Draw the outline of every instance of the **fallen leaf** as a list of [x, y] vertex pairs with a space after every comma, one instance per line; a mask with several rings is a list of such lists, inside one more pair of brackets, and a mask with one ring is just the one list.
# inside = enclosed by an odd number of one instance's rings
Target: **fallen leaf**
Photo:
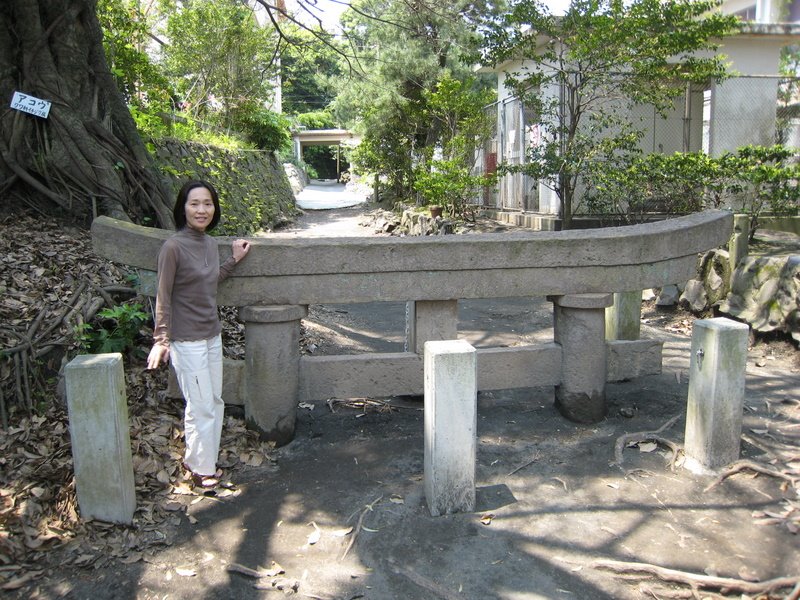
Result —
[[340, 529], [333, 532], [332, 533], [333, 536], [338, 537], [344, 537], [348, 535], [353, 532], [353, 528], [352, 526], [345, 529]]
[[493, 513], [486, 513], [481, 516], [480, 521], [483, 525], [490, 525], [492, 521], [495, 516]]
[[391, 502], [397, 504], [404, 504], [404, 500], [401, 496], [397, 495], [393, 495], [389, 498]]
[[42, 573], [42, 571], [31, 571], [21, 576], [13, 579], [3, 584], [0, 589], [9, 591], [18, 589], [29, 583], [31, 581], [39, 577]]
[[197, 574], [195, 570], [194, 569], [186, 568], [180, 568], [180, 567], [175, 569], [175, 571], [179, 576], [186, 577], [193, 577]]

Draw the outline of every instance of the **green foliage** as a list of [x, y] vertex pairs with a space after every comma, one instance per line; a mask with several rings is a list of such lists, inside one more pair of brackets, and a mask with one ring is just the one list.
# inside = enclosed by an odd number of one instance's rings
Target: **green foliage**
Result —
[[270, 152], [277, 152], [291, 147], [291, 140], [290, 123], [284, 116], [269, 110], [261, 108], [240, 114], [240, 119], [237, 124], [239, 130], [244, 133], [248, 140], [260, 149]]
[[618, 168], [600, 163], [592, 165], [588, 179], [591, 184], [587, 192], [589, 210], [596, 214], [612, 215], [629, 222], [641, 221], [654, 213], [681, 214], [729, 205], [737, 212], [748, 213], [751, 217], [751, 231], [756, 231], [758, 218], [766, 209], [777, 215], [797, 215], [800, 202], [800, 168], [793, 150], [776, 144], [770, 147], [746, 146], [717, 158], [712, 158], [702, 152], [646, 155]]
[[149, 315], [143, 310], [142, 304], [129, 304], [125, 303], [98, 311], [95, 326], [84, 323], [75, 328], [75, 339], [81, 351], [92, 353], [127, 352], [136, 349], [142, 326], [149, 320]]
[[271, 77], [276, 73], [272, 61], [277, 41], [273, 29], [259, 26], [253, 10], [246, 3], [236, 0], [194, 0], [175, 6], [167, 21], [167, 36], [173, 42], [164, 49], [165, 63], [169, 77], [174, 81], [184, 109], [192, 118], [215, 124], [225, 129], [234, 128], [272, 99]]
[[618, 166], [633, 160], [639, 155], [635, 143], [641, 135], [629, 117], [637, 106], [648, 105], [664, 116], [689, 83], [723, 79], [726, 74], [724, 57], [714, 53], [718, 41], [738, 27], [738, 19], [715, 12], [718, 2], [694, 0], [636, 0], [626, 3], [615, 0], [573, 0], [564, 16], [557, 18], [550, 14], [542, 3], [529, 0], [516, 0], [501, 21], [487, 24], [489, 33], [483, 61], [493, 64], [524, 57], [527, 66], [509, 74], [506, 81], [541, 124], [540, 140], [530, 148], [527, 164], [507, 167], [508, 171], [525, 173], [548, 184], [558, 195], [563, 226], [569, 229], [575, 206], [574, 198], [590, 163], [602, 160]]
[[614, 167], [599, 161], [588, 166], [586, 180], [589, 186], [585, 195], [588, 211], [594, 214], [614, 215], [628, 222], [641, 222], [654, 213], [671, 214], [684, 214], [701, 210], [708, 206], [719, 207], [731, 172], [729, 158], [714, 159], [701, 152], [665, 154], [655, 153], [639, 157]]
[[470, 169], [460, 161], [455, 159], [434, 161], [431, 169], [418, 172], [415, 182], [415, 188], [424, 199], [426, 204], [443, 206], [453, 217], [462, 218], [469, 218], [469, 204], [483, 188], [492, 185], [495, 180], [493, 175], [484, 176], [471, 174]]
[[471, 63], [465, 59], [479, 44], [474, 18], [476, 13], [495, 14], [499, 9], [498, 4], [480, 1], [448, 0], [434, 4], [405, 2], [401, 0], [361, 0], [353, 3], [353, 9], [345, 12], [342, 18], [343, 28], [359, 59], [350, 65], [364, 73], [342, 81], [336, 100], [331, 107], [338, 123], [357, 124], [363, 135], [362, 145], [352, 154], [352, 168], [355, 173], [377, 173], [387, 182], [389, 195], [406, 198], [414, 194], [414, 165], [423, 158], [424, 153], [440, 144], [440, 123], [431, 119], [426, 110], [427, 94], [434, 91], [441, 78], [447, 74], [456, 80], [466, 80], [471, 74]]
[[295, 121], [301, 126], [306, 129], [313, 130], [335, 128], [335, 120], [331, 112], [327, 110], [323, 110], [321, 111], [314, 111], [298, 114], [295, 117]]
[[782, 145], [767, 147], [751, 145], [739, 148], [732, 167], [737, 177], [728, 190], [735, 194], [734, 209], [751, 215], [750, 224], [751, 238], [757, 229], [759, 216], [767, 210], [778, 216], [796, 216], [800, 207], [800, 165], [797, 161], [798, 157], [794, 151]]
[[414, 188], [422, 197], [425, 203], [446, 206], [453, 216], [465, 217], [469, 203], [474, 200], [482, 188], [494, 184], [494, 176], [472, 175], [475, 152], [492, 134], [492, 123], [483, 108], [495, 98], [492, 91], [479, 89], [473, 80], [459, 81], [444, 74], [433, 91], [425, 94], [426, 104], [426, 116], [437, 125], [439, 133], [439, 144], [436, 149], [428, 147], [422, 155], [424, 159], [414, 169]]
[[151, 4], [146, 8], [137, 0], [97, 0], [97, 15], [103, 31], [103, 44], [107, 61], [119, 89], [129, 104], [140, 111], [148, 111], [153, 114], [170, 106], [171, 86], [158, 65], [151, 60], [146, 50], [147, 45], [150, 41], [149, 34], [157, 15], [149, 12]]
[[330, 34], [318, 31], [310, 32], [290, 23], [282, 28], [282, 33], [287, 42], [281, 53], [282, 105], [284, 113], [288, 115], [300, 115], [326, 109], [336, 96], [337, 79], [343, 74], [342, 54], [347, 51], [341, 40]]

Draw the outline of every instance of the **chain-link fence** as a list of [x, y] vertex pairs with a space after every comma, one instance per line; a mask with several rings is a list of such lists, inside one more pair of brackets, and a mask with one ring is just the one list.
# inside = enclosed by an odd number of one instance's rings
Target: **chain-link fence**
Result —
[[[736, 76], [719, 83], [712, 82], [706, 86], [689, 85], [684, 93], [675, 100], [674, 108], [664, 116], [650, 106], [640, 106], [630, 111], [630, 124], [643, 133], [639, 146], [643, 153], [704, 152], [713, 156], [719, 156], [745, 145], [770, 145], [778, 143], [800, 148], [800, 79], [769, 76]], [[500, 164], [515, 165], [524, 164], [529, 149], [541, 142], [542, 126], [535, 113], [518, 98], [512, 97], [486, 107], [487, 115], [496, 120], [496, 135], [485, 147], [477, 167], [485, 172], [491, 172]], [[484, 195], [484, 205], [513, 210], [552, 212], [552, 203], [540, 202], [537, 181], [523, 174], [512, 174], [501, 178], [495, 191]]]

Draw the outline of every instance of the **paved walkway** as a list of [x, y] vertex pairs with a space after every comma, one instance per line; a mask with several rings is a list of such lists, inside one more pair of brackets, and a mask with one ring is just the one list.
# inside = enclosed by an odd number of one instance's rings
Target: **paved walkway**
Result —
[[366, 202], [366, 197], [359, 193], [349, 189], [343, 184], [327, 180], [314, 180], [296, 195], [297, 206], [304, 210], [321, 210], [356, 206]]

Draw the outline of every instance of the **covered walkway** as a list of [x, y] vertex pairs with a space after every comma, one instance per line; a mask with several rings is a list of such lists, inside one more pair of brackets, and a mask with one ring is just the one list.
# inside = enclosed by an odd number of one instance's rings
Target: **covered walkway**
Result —
[[303, 160], [303, 148], [311, 146], [336, 146], [336, 169], [337, 179], [341, 172], [340, 161], [340, 149], [343, 144], [353, 147], [358, 145], [361, 141], [361, 137], [346, 129], [326, 129], [324, 130], [304, 130], [293, 133], [293, 141], [294, 155], [297, 160]]

